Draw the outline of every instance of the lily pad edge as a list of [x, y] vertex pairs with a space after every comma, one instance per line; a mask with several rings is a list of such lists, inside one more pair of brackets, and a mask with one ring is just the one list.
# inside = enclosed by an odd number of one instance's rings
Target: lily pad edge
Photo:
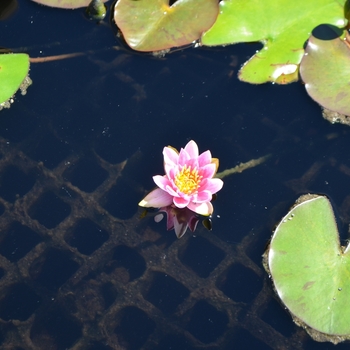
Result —
[[[21, 95], [25, 95], [29, 86], [32, 85], [32, 81], [29, 75], [30, 69], [30, 59], [28, 54], [24, 53], [14, 53], [11, 52], [7, 53], [0, 54], [0, 58], [5, 57], [3, 56], [11, 57], [12, 54], [15, 57], [21, 57], [25, 59], [25, 63], [24, 70], [26, 75], [20, 74], [21, 80], [17, 81], [17, 85], [16, 83], [14, 88], [8, 90], [12, 90], [12, 94], [8, 93], [4, 93], [5, 96], [1, 96], [0, 101], [0, 111], [4, 109], [9, 109], [13, 103], [15, 98], [19, 90], [21, 93]], [[12, 80], [13, 78], [10, 73], [10, 77], [6, 76], [4, 81], [1, 82], [6, 84], [7, 80]], [[0, 60], [1, 64], [2, 62], [1, 58]], [[0, 78], [3, 79], [3, 77]]]

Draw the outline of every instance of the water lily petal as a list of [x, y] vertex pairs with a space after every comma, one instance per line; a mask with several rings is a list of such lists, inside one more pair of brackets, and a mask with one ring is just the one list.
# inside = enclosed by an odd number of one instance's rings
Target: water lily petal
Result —
[[157, 176], [153, 176], [153, 180], [158, 187], [165, 191], [167, 191], [166, 188], [166, 186], [171, 186], [171, 184], [169, 180], [166, 176], [156, 175]]
[[174, 196], [173, 201], [176, 207], [180, 208], [184, 208], [189, 205], [190, 202], [189, 199], [181, 197], [175, 197]]
[[213, 194], [219, 191], [223, 186], [223, 182], [222, 180], [217, 178], [212, 178], [214, 179], [204, 179], [201, 183], [201, 185], [199, 191], [208, 191], [212, 194]]
[[158, 208], [170, 205], [173, 201], [173, 196], [170, 195], [170, 194], [163, 190], [159, 188], [157, 188], [151, 192], [141, 201], [140, 201], [138, 205], [142, 207], [149, 207]]
[[191, 158], [198, 158], [199, 153], [197, 144], [192, 140], [190, 142], [189, 141], [185, 147], [185, 151], [189, 154]]
[[191, 140], [186, 145], [184, 149], [188, 154], [190, 158], [198, 158], [199, 154], [198, 146], [197, 145], [195, 141]]
[[211, 152], [208, 150], [199, 155], [198, 160], [199, 167], [202, 167], [206, 165], [211, 163], [212, 159]]
[[164, 165], [165, 173], [169, 180], [173, 182], [173, 180], [178, 172], [178, 166], [172, 166], [165, 164]]
[[191, 158], [189, 154], [188, 154], [186, 150], [182, 149], [180, 151], [178, 160], [178, 164], [182, 166], [187, 164], [187, 163]]
[[164, 163], [164, 170], [166, 175], [169, 179], [172, 178], [171, 171], [172, 173], [174, 169], [174, 165], [168, 163]]
[[213, 177], [216, 171], [216, 167], [215, 164], [211, 164], [211, 163], [200, 168], [200, 174], [205, 180], [205, 178], [210, 179]]
[[211, 203], [212, 202], [196, 203], [190, 202], [187, 207], [191, 210], [200, 215], [207, 216], [211, 215], [213, 212], [213, 207]]
[[186, 166], [191, 168], [192, 169], [199, 168], [198, 161], [198, 159], [190, 159], [186, 161]]
[[165, 190], [171, 195], [175, 197], [180, 197], [178, 193], [174, 190], [173, 191], [173, 187], [171, 185], [167, 185]]
[[179, 155], [178, 154], [172, 147], [164, 147], [163, 152], [164, 159], [164, 163], [169, 165], [173, 165], [177, 164]]
[[210, 202], [212, 199], [212, 193], [210, 191], [206, 190], [199, 192], [197, 195], [196, 203]]

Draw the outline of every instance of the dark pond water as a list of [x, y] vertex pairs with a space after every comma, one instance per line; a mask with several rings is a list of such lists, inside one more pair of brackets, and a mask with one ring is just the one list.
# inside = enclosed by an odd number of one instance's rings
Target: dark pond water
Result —
[[[26, 96], [18, 96], [11, 109], [0, 111], [0, 347], [8, 349], [182, 349], [334, 349], [330, 343], [316, 343], [300, 328], [295, 325], [290, 316], [275, 299], [270, 280], [262, 267], [261, 256], [277, 222], [300, 195], [309, 192], [326, 194], [332, 200], [345, 241], [349, 220], [350, 130], [347, 126], [332, 125], [322, 119], [320, 107], [307, 96], [300, 82], [283, 87], [270, 84], [255, 86], [239, 82], [236, 76], [239, 68], [261, 45], [255, 44], [209, 49], [205, 48], [181, 50], [161, 58], [135, 53], [126, 49], [115, 36], [116, 30], [107, 18], [100, 26], [86, 19], [83, 10], [69, 11], [47, 8], [25, 0], [19, 0], [16, 12], [1, 21], [1, 46], [37, 57], [82, 53], [79, 57], [32, 64], [30, 73], [33, 83]], [[162, 174], [162, 150], [164, 146], [183, 147], [191, 138], [197, 142], [201, 151], [209, 149], [220, 159], [220, 171], [268, 154], [271, 158], [261, 165], [224, 179], [225, 185], [214, 204], [213, 231], [208, 233], [200, 224], [195, 234], [188, 233], [180, 240], [166, 230], [164, 222], [156, 224], [151, 216], [141, 219], [137, 203], [153, 186], [152, 175]], [[342, 343], [337, 349], [348, 348]]]

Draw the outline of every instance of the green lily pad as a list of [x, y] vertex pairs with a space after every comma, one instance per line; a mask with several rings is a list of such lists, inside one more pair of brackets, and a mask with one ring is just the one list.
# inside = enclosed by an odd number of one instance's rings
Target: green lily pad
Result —
[[204, 46], [223, 45], [245, 42], [252, 42], [261, 41], [264, 47], [253, 56], [242, 68], [239, 73], [239, 78], [244, 81], [257, 84], [267, 82], [288, 83], [298, 79], [298, 66], [304, 54], [303, 45], [310, 35], [313, 28], [322, 23], [328, 23], [343, 28], [347, 22], [344, 16], [344, 6], [345, 0], [309, 0], [303, 1], [277, 0], [225, 0], [220, 2], [220, 13], [213, 27], [203, 34], [201, 41]]
[[187, 45], [199, 39], [203, 32], [210, 28], [216, 20], [219, 11], [218, 0], [178, 0], [171, 6], [169, 6], [169, 0], [118, 0], [115, 6], [114, 15], [114, 20], [121, 31], [127, 44], [134, 50], [143, 51], [158, 51], [181, 46]]
[[[74, 9], [83, 7], [87, 7], [90, 4], [91, 0], [31, 0], [38, 3], [44, 5], [52, 7], [68, 9]], [[109, 0], [107, 0], [102, 0], [102, 2], [105, 2]]]
[[29, 56], [26, 54], [11, 54], [0, 54], [0, 82], [1, 86], [0, 93], [0, 104], [4, 103], [11, 98], [20, 87], [22, 83], [25, 79], [28, 74], [29, 68]]
[[327, 340], [335, 343], [350, 338], [350, 247], [345, 248], [340, 246], [338, 230], [330, 202], [325, 196], [307, 195], [299, 198], [296, 204], [281, 221], [276, 228], [265, 256], [272, 279], [279, 298], [294, 316], [296, 322], [308, 330], [316, 340]]
[[332, 40], [324, 40], [311, 36], [306, 47], [305, 53], [300, 66], [300, 71], [301, 77], [305, 84], [306, 89], [311, 98], [327, 109], [345, 115], [350, 116], [350, 87], [349, 83], [350, 79], [350, 44], [349, 35], [347, 35], [347, 40], [338, 37]]

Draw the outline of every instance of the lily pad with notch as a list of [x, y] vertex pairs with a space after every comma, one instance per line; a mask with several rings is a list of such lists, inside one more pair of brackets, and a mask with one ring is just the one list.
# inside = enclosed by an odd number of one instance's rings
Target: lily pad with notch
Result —
[[298, 66], [304, 54], [303, 45], [310, 35], [313, 28], [322, 23], [327, 23], [343, 28], [347, 23], [344, 14], [344, 6], [345, 0], [310, 0], [306, 1], [274, 0], [222, 0], [220, 4], [220, 13], [213, 27], [203, 34], [201, 41], [203, 45], [212, 46], [261, 41], [264, 46], [244, 64], [239, 73], [239, 78], [244, 81], [256, 84], [268, 82], [274, 82], [284, 84], [298, 80]]
[[132, 49], [145, 52], [159, 51], [187, 45], [199, 39], [204, 31], [208, 30], [214, 23], [219, 13], [218, 0], [178, 0], [169, 7], [169, 0], [118, 0], [115, 6], [114, 13], [114, 20], [121, 31], [126, 42]]
[[[323, 25], [323, 33], [330, 32], [327, 38], [318, 36], [315, 32], [310, 37], [300, 67], [300, 71], [301, 77], [305, 84], [306, 90], [312, 99], [313, 99], [326, 109], [346, 116], [350, 116], [350, 87], [349, 83], [350, 79], [350, 35], [345, 31], [341, 33], [336, 33], [334, 29], [327, 25]], [[335, 35], [331, 36], [332, 32]]]
[[306, 195], [299, 198], [293, 207], [277, 226], [273, 235], [269, 246], [264, 255], [264, 266], [270, 275], [279, 298], [292, 315], [294, 322], [306, 329], [313, 339], [319, 341], [329, 341], [335, 344], [350, 339], [350, 246], [344, 247], [340, 246], [339, 235], [333, 211], [330, 202], [325, 196], [315, 195]]

